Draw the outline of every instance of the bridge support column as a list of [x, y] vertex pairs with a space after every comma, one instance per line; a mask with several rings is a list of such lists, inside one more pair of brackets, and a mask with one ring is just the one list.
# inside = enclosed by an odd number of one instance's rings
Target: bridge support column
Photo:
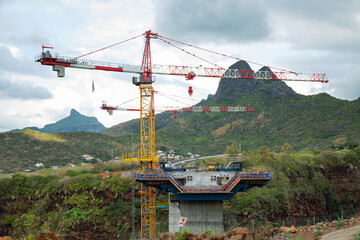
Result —
[[[177, 200], [175, 196], [170, 193], [169, 196], [169, 231], [174, 233], [188, 229], [192, 232], [200, 234], [205, 232], [206, 230], [210, 230], [214, 233], [220, 233], [224, 232], [223, 217], [223, 201], [181, 201]], [[178, 226], [180, 217], [186, 217], [187, 219], [185, 227]]]

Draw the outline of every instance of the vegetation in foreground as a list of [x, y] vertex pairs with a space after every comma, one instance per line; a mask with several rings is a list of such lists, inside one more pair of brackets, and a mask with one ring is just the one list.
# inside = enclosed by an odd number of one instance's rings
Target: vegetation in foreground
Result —
[[[0, 179], [0, 236], [9, 235], [16, 239], [23, 239], [27, 237], [49, 232], [55, 233], [60, 239], [128, 239], [131, 233], [132, 204], [135, 204], [135, 222], [140, 222], [140, 200], [137, 195], [132, 203], [132, 185], [137, 193], [137, 186], [131, 178], [120, 175], [114, 175], [105, 179], [97, 173], [105, 171], [116, 171], [129, 169], [133, 165], [120, 163], [122, 164], [103, 165], [88, 169], [50, 172], [44, 170], [27, 176], [20, 174], [14, 174], [10, 177]], [[167, 198], [159, 195], [158, 200], [160, 205], [166, 205]], [[165, 222], [159, 221], [159, 231], [164, 231]], [[167, 222], [167, 218], [162, 215], [160, 210], [159, 216]], [[138, 232], [138, 224], [134, 225]]]
[[262, 167], [274, 173], [274, 179], [269, 183], [261, 188], [256, 188], [246, 192], [236, 194], [234, 198], [224, 203], [225, 221], [227, 229], [241, 224], [248, 225], [259, 224], [277, 226], [284, 224], [299, 225], [309, 225], [315, 220], [335, 220], [341, 217], [348, 217], [360, 209], [360, 173], [359, 169], [360, 153], [360, 147], [349, 149], [326, 150], [321, 152], [302, 151], [294, 153], [290, 144], [285, 144], [280, 153], [276, 153], [265, 147], [260, 147], [257, 152], [243, 151], [244, 167]]
[[[342, 215], [346, 217], [358, 210], [360, 206], [360, 175], [359, 171], [360, 147], [352, 149], [338, 149], [319, 152], [304, 151], [295, 153], [289, 144], [284, 144], [281, 152], [276, 153], [265, 147], [261, 147], [255, 152], [243, 151], [244, 163], [245, 167], [262, 167], [274, 172], [274, 179], [264, 187], [251, 190], [245, 193], [238, 193], [233, 199], [224, 202], [224, 212], [225, 228], [229, 229], [250, 223], [254, 228], [261, 224], [268, 228], [284, 224], [303, 225], [308, 221], [327, 219], [331, 220]], [[131, 235], [132, 196], [130, 187], [134, 184], [133, 179], [119, 175], [104, 179], [100, 175], [91, 173], [96, 170], [71, 170], [62, 175], [37, 175], [25, 176], [17, 173], [10, 177], [0, 179], [0, 236], [10, 235], [15, 238], [23, 238], [43, 232], [53, 232], [59, 237], [65, 239], [128, 239]], [[158, 221], [158, 233], [167, 232], [167, 210], [159, 210], [157, 215]], [[137, 194], [135, 201], [135, 223], [140, 221], [140, 202]], [[167, 195], [158, 194], [158, 205], [167, 205]], [[139, 224], [135, 224], [135, 231], [138, 235]]]

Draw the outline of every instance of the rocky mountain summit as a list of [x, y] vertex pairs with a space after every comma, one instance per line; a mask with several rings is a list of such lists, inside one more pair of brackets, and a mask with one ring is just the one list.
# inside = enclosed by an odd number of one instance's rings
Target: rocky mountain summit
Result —
[[[270, 95], [276, 97], [281, 97], [298, 94], [292, 89], [283, 82], [284, 81], [264, 80], [235, 79], [230, 78], [222, 78], [219, 83], [219, 85], [215, 95], [215, 101], [228, 100], [234, 99], [235, 97], [243, 95], [255, 94], [259, 94]], [[247, 62], [242, 60], [235, 63], [228, 68], [230, 69], [234, 69], [251, 70], [251, 68]], [[258, 71], [270, 71], [270, 69], [264, 66]]]

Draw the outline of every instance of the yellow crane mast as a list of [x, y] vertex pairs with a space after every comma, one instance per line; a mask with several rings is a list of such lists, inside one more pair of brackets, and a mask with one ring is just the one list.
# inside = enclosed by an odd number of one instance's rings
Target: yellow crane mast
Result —
[[[155, 122], [154, 99], [154, 91], [152, 85], [152, 69], [151, 60], [150, 39], [153, 37], [151, 31], [146, 31], [146, 40], [141, 69], [143, 71], [140, 75], [139, 79], [133, 77], [133, 83], [139, 87], [140, 93], [140, 151], [137, 155], [129, 154], [123, 154], [123, 161], [140, 161], [142, 174], [146, 170], [153, 170], [155, 162], [159, 161], [155, 157]], [[154, 239], [156, 234], [156, 193], [155, 188], [146, 186], [142, 183], [140, 192], [141, 198], [141, 239]]]

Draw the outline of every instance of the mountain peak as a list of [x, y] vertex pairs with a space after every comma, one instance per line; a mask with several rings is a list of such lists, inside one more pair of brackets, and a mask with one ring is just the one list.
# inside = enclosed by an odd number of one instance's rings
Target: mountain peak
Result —
[[81, 115], [77, 110], [73, 109], [71, 109], [70, 114], [70, 116]]
[[[294, 91], [282, 81], [262, 80], [243, 79], [221, 78], [215, 97], [216, 101], [227, 100], [232, 100], [236, 96], [252, 94], [259, 94], [270, 95], [276, 97], [280, 97], [297, 94]], [[236, 69], [251, 70], [251, 68], [246, 61], [242, 60], [235, 63], [228, 68], [231, 69]], [[271, 71], [270, 68], [264, 66], [258, 71]]]
[[104, 125], [99, 122], [98, 121], [95, 117], [91, 117], [85, 116], [80, 113], [76, 110], [75, 109], [71, 109], [70, 114], [71, 115], [54, 123], [45, 125], [40, 131], [45, 133], [64, 132], [73, 132], [77, 131], [94, 132], [101, 132], [105, 130], [106, 129]]

